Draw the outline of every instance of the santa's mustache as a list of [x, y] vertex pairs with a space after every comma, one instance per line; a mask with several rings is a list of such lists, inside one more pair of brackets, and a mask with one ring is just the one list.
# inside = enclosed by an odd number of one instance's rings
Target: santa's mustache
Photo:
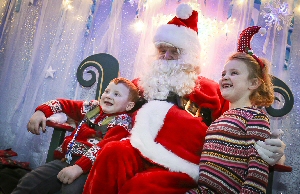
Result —
[[192, 92], [195, 86], [195, 82], [197, 78], [197, 74], [196, 73], [191, 65], [183, 64], [180, 63], [180, 60], [157, 60], [153, 62], [153, 65], [149, 72], [141, 78], [141, 85], [144, 90], [144, 97], [148, 100], [165, 100], [167, 97], [170, 91], [174, 92], [180, 96], [183, 96]]
[[175, 72], [180, 71], [190, 72], [195, 70], [195, 68], [193, 65], [184, 63], [179, 59], [180, 60], [155, 60], [153, 63], [153, 69], [159, 72], [165, 73], [171, 75]]

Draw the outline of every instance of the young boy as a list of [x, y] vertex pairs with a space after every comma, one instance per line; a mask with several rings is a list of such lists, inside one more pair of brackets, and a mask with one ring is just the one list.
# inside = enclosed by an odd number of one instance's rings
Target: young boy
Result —
[[47, 118], [56, 113], [64, 113], [77, 122], [81, 121], [77, 128], [71, 135], [66, 137], [63, 143], [55, 152], [55, 160], [37, 168], [22, 178], [12, 194], [23, 193], [55, 193], [61, 190], [64, 193], [82, 193], [84, 184], [87, 177], [87, 173], [91, 167], [99, 150], [107, 143], [113, 141], [118, 141], [128, 136], [132, 127], [131, 122], [131, 117], [126, 113], [133, 108], [139, 97], [137, 88], [132, 82], [124, 78], [115, 78], [109, 84], [102, 95], [99, 101], [94, 100], [90, 102], [61, 99], [52, 100], [37, 107], [28, 124], [28, 131], [35, 134], [39, 134], [39, 126], [42, 125], [42, 130], [45, 131], [45, 122]]

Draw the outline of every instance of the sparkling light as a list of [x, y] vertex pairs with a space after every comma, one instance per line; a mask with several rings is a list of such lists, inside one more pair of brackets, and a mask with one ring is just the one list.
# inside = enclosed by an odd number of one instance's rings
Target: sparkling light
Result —
[[132, 6], [133, 6], [135, 2], [134, 0], [130, 0], [128, 1], [131, 5]]
[[140, 0], [139, 4], [142, 4], [143, 8], [143, 9], [147, 9], [149, 7], [157, 7], [155, 6], [161, 3], [161, 1], [159, 0]]
[[73, 6], [72, 5], [68, 5], [67, 8], [69, 10], [73, 9]]
[[237, 5], [241, 5], [240, 6], [244, 4], [245, 0], [237, 0]]
[[174, 16], [175, 15], [169, 14], [171, 15], [157, 14], [156, 16], [152, 18], [152, 22], [154, 27], [157, 27], [163, 24], [165, 24], [171, 20]]
[[4, 9], [5, 10], [7, 6], [8, 5], [6, 1], [4, 1], [0, 3], [0, 26], [2, 24], [2, 20], [4, 16], [4, 11], [5, 13]]
[[294, 8], [294, 13], [298, 15], [300, 14], [300, 5], [298, 5], [298, 6]]
[[197, 1], [198, 0], [192, 0], [194, 1], [190, 1], [190, 2], [186, 4], [188, 4], [193, 8], [191, 9], [195, 10], [199, 12], [200, 10], [201, 12], [200, 5]]
[[136, 32], [141, 32], [145, 30], [145, 25], [143, 21], [141, 20], [137, 20], [133, 25], [134, 28]]
[[[224, 21], [220, 21], [211, 18], [205, 17], [200, 14], [200, 16], [198, 22], [198, 36], [201, 41], [200, 40], [201, 48], [201, 58], [205, 60], [202, 60], [205, 61], [209, 55], [211, 47], [210, 46], [211, 42], [215, 42], [218, 39], [222, 40], [222, 38], [226, 38], [229, 34], [231, 32], [232, 32], [236, 25], [235, 23], [236, 19], [232, 18], [230, 18], [227, 20], [223, 22]], [[207, 65], [203, 61], [202, 65], [203, 67]]]
[[84, 20], [82, 16], [80, 15], [79, 14], [76, 18], [76, 20], [83, 22]]
[[73, 8], [72, 4], [71, 6], [72, 0], [63, 0], [63, 6], [64, 8], [69, 10], [73, 9]]
[[233, 28], [235, 23], [235, 19], [233, 18], [229, 18], [226, 22], [218, 21], [215, 19], [208, 18], [201, 16], [203, 17], [199, 17], [198, 26], [199, 31], [199, 35], [198, 35], [201, 39], [203, 41], [209, 41], [210, 38], [213, 37], [219, 36], [221, 33], [219, 32], [223, 32], [225, 35], [230, 32], [232, 28]]

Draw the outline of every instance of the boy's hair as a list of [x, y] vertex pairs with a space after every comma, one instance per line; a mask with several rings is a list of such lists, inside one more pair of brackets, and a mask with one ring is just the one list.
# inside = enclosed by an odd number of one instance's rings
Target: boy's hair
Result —
[[273, 102], [274, 100], [274, 92], [273, 88], [272, 79], [269, 73], [270, 64], [266, 59], [260, 58], [260, 59], [265, 65], [265, 66], [262, 70], [258, 62], [250, 55], [245, 53], [239, 52], [237, 52], [229, 57], [229, 61], [234, 60], [234, 59], [243, 61], [247, 66], [247, 68], [249, 72], [249, 79], [256, 78], [257, 78], [262, 82], [260, 86], [257, 89], [253, 91], [249, 98], [252, 104], [253, 105], [269, 107]]
[[117, 77], [119, 78], [115, 78], [110, 82], [112, 82], [117, 85], [117, 84], [121, 83], [125, 85], [129, 90], [129, 94], [128, 99], [133, 102], [136, 103], [138, 101], [139, 97], [139, 93], [138, 89], [131, 81], [127, 79], [122, 77]]

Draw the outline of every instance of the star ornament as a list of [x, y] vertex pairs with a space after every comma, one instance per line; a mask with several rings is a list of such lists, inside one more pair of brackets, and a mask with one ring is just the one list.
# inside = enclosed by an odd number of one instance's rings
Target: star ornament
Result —
[[54, 78], [54, 72], [56, 72], [56, 70], [53, 70], [51, 65], [46, 71], [46, 73], [45, 78], [50, 77]]

